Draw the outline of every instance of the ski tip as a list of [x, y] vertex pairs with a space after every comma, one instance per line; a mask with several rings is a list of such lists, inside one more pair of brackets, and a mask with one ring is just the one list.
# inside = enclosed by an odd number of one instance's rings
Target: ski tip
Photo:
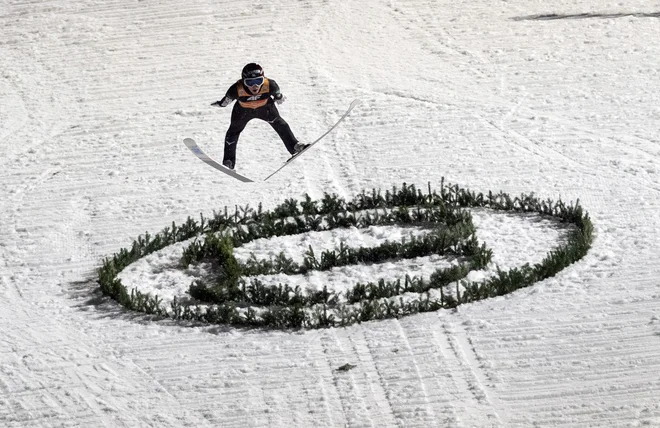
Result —
[[184, 138], [183, 141], [185, 143], [194, 143], [194, 140], [191, 138]]

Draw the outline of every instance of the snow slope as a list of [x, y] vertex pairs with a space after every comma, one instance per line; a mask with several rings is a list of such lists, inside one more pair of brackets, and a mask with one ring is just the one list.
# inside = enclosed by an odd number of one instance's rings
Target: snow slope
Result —
[[[400, 427], [660, 426], [660, 164], [660, 2], [654, 0], [518, 2], [426, 0], [175, 1], [0, 1], [0, 427], [338, 427]], [[476, 191], [534, 192], [545, 197], [581, 201], [595, 224], [597, 237], [589, 255], [555, 277], [511, 295], [446, 311], [340, 329], [305, 332], [272, 332], [154, 322], [126, 311], [99, 293], [93, 273], [101, 261], [140, 235], [228, 205], [276, 206], [286, 198], [334, 193], [347, 197], [372, 187], [385, 189], [403, 182], [438, 185], [442, 177]], [[358, 96], [364, 103], [309, 156], [263, 184], [243, 185], [209, 168], [191, 155], [180, 140], [192, 135], [212, 157], [220, 158], [230, 111], [211, 108], [250, 60], [260, 62], [289, 98], [280, 110], [300, 140], [312, 141], [341, 115], [350, 101]], [[240, 138], [237, 168], [264, 176], [286, 158], [284, 147], [267, 124], [252, 122]], [[489, 243], [502, 258], [507, 248]], [[348, 372], [336, 370], [348, 362], [356, 367]], [[528, 242], [529, 235], [508, 242]]]

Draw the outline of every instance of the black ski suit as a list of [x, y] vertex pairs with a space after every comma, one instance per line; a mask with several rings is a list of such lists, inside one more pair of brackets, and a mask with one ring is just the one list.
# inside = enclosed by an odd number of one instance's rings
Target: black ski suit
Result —
[[227, 91], [223, 99], [213, 104], [225, 107], [234, 100], [239, 101], [233, 106], [230, 125], [226, 133], [225, 140], [223, 163], [228, 160], [234, 165], [236, 160], [236, 148], [240, 134], [250, 120], [257, 118], [268, 122], [277, 133], [285, 145], [290, 155], [295, 153], [294, 146], [298, 142], [287, 123], [280, 115], [274, 101], [284, 99], [275, 80], [265, 79], [258, 93], [254, 94], [244, 85], [242, 80], [237, 81]]

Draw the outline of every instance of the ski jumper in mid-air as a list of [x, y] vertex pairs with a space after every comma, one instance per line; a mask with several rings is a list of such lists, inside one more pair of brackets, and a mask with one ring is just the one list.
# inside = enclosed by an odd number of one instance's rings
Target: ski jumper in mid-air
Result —
[[309, 145], [299, 143], [292, 132], [289, 125], [280, 115], [275, 103], [281, 104], [285, 99], [275, 81], [265, 77], [262, 67], [254, 62], [245, 66], [242, 71], [242, 79], [233, 84], [222, 99], [211, 104], [212, 106], [227, 107], [232, 101], [237, 100], [232, 111], [230, 125], [226, 133], [224, 147], [223, 166], [234, 170], [236, 163], [236, 148], [240, 134], [250, 120], [257, 118], [268, 122], [277, 133], [285, 145], [289, 153], [294, 155]]

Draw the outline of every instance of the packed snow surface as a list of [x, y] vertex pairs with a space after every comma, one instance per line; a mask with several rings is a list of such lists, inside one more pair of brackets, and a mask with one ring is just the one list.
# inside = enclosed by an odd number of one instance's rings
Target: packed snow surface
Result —
[[[529, 427], [533, 426], [598, 427], [660, 426], [660, 10], [657, 0], [619, 2], [580, 0], [498, 2], [434, 0], [319, 0], [247, 2], [242, 0], [130, 2], [126, 1], [0, 1], [0, 406], [0, 427]], [[543, 198], [580, 201], [595, 223], [596, 241], [587, 256], [552, 278], [509, 295], [443, 311], [337, 329], [290, 332], [241, 329], [158, 321], [127, 311], [100, 294], [94, 275], [102, 260], [130, 244], [139, 235], [228, 207], [262, 204], [267, 210], [289, 199], [333, 193], [348, 199], [364, 190], [387, 189], [402, 183], [438, 187], [442, 178], [478, 192], [532, 193]], [[363, 101], [342, 124], [302, 158], [266, 182], [243, 184], [214, 170], [193, 157], [181, 140], [192, 136], [211, 157], [220, 161], [231, 110], [211, 107], [239, 77], [243, 64], [258, 61], [288, 97], [279, 109], [300, 141], [313, 141], [341, 116], [354, 98]], [[474, 214], [480, 239], [493, 248], [495, 263], [503, 267], [537, 262], [564, 237], [562, 230], [527, 217], [499, 217], [485, 211]], [[285, 147], [267, 123], [252, 121], [238, 141], [237, 170], [255, 179], [263, 179], [287, 158]], [[176, 269], [175, 247], [131, 265], [124, 273], [146, 289], [172, 296], [186, 291], [186, 271]], [[397, 227], [372, 231], [348, 230], [345, 236], [305, 236], [253, 243], [251, 249], [262, 254], [283, 251], [299, 255], [307, 247], [335, 239], [376, 243], [408, 233]], [[360, 278], [427, 266], [431, 259], [378, 268], [354, 266], [332, 274], [337, 287]]]

